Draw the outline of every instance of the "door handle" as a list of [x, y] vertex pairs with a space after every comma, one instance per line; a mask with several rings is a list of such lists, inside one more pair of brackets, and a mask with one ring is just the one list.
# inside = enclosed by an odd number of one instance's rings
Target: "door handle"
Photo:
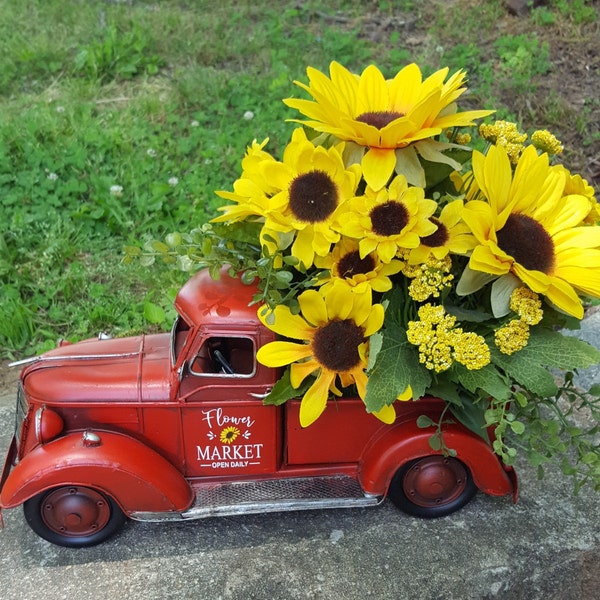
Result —
[[257, 399], [263, 399], [267, 397], [271, 392], [272, 390], [270, 389], [263, 393], [249, 393], [250, 396]]

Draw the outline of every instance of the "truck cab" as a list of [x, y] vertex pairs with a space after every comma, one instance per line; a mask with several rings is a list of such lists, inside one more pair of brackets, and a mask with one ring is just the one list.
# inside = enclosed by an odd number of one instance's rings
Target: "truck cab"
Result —
[[443, 440], [452, 453], [433, 450], [429, 443], [433, 430], [416, 425], [421, 414], [438, 423], [446, 405], [441, 399], [429, 397], [397, 404], [397, 420], [389, 426], [367, 413], [359, 396], [330, 399], [323, 415], [306, 429], [299, 425], [300, 398], [275, 406], [264, 401], [282, 373], [257, 362], [256, 351], [276, 336], [258, 320], [252, 300], [257, 289], [223, 272], [217, 281], [206, 271], [198, 272], [180, 291], [175, 301], [178, 316], [170, 333], [66, 343], [38, 357], [24, 361], [17, 393], [16, 426], [0, 478], [0, 509], [23, 505], [26, 520], [37, 534], [56, 545], [79, 547], [100, 543], [118, 530], [126, 518], [147, 521], [179, 520], [274, 511], [379, 505], [386, 497], [408, 514], [424, 517], [444, 516], [464, 506], [478, 490], [490, 495], [517, 497], [517, 481], [513, 469], [501, 463], [488, 441], [451, 419], [443, 418]]

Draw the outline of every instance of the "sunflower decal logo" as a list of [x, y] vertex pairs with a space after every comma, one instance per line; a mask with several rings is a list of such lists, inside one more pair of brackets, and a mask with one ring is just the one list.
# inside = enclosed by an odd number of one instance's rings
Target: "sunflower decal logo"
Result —
[[223, 429], [220, 434], [220, 441], [224, 444], [230, 444], [235, 441], [240, 434], [240, 430], [236, 427], [230, 426]]

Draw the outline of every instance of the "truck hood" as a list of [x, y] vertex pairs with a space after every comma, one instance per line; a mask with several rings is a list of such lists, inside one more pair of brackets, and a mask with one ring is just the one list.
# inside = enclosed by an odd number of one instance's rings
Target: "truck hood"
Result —
[[138, 402], [158, 400], [165, 401], [169, 399], [170, 351], [170, 334], [157, 334], [147, 336], [102, 340], [93, 339], [62, 346], [35, 358], [22, 370], [21, 379], [26, 392], [32, 397], [49, 403], [74, 401], [83, 402]]

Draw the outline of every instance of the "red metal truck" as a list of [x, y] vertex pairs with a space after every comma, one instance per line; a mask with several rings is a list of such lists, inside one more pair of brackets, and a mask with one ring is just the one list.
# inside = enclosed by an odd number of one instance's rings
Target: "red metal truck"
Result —
[[174, 303], [179, 314], [171, 333], [66, 344], [24, 363], [18, 390], [15, 431], [0, 479], [0, 509], [23, 505], [26, 520], [37, 534], [55, 544], [76, 547], [98, 544], [116, 531], [126, 518], [147, 521], [183, 520], [224, 515], [319, 508], [379, 505], [385, 497], [409, 514], [425, 517], [445, 516], [466, 504], [478, 490], [493, 495], [517, 495], [515, 471], [501, 462], [484, 439], [454, 421], [443, 423], [445, 444], [456, 451], [456, 458], [433, 451], [429, 444], [431, 429], [418, 428], [416, 421], [423, 414], [438, 422], [444, 405], [436, 397], [398, 403], [396, 423], [387, 426], [366, 412], [360, 397], [331, 400], [322, 416], [308, 428], [299, 427], [299, 399], [277, 406], [262, 403], [281, 374], [256, 362], [256, 349], [275, 338], [273, 333], [262, 325], [250, 303], [256, 289], [224, 274], [217, 282], [204, 271], [193, 277], [180, 291]]

